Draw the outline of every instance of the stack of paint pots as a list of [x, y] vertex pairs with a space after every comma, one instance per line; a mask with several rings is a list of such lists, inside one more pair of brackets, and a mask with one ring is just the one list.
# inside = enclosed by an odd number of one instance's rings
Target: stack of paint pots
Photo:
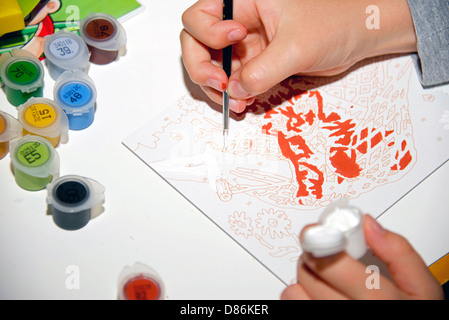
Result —
[[79, 34], [62, 30], [44, 38], [43, 46], [46, 66], [50, 76], [55, 82], [53, 89], [53, 99], [44, 98], [44, 68], [40, 60], [26, 50], [15, 49], [0, 56], [0, 77], [7, 99], [17, 110], [17, 118], [0, 110], [0, 160], [10, 153], [13, 173], [17, 184], [23, 189], [30, 191], [47, 190], [46, 200], [56, 225], [66, 230], [76, 230], [85, 226], [91, 218], [92, 214], [104, 201], [104, 186], [90, 178], [73, 175], [60, 176], [60, 158], [56, 149], [62, 144], [68, 143], [69, 130], [85, 130], [94, 122], [97, 94], [95, 83], [88, 74], [90, 63], [105, 65], [115, 61], [125, 53], [126, 37], [123, 27], [114, 17], [101, 13], [92, 13], [80, 22]]
[[[117, 20], [109, 15], [101, 13], [90, 14], [80, 22], [79, 34], [66, 31], [59, 31], [52, 35], [45, 37], [44, 46], [45, 61], [50, 76], [55, 82], [53, 89], [53, 99], [43, 97], [44, 69], [40, 61], [30, 53], [24, 50], [13, 50], [0, 56], [0, 84], [3, 84], [7, 99], [17, 110], [17, 118], [0, 110], [0, 160], [9, 153], [16, 184], [25, 190], [32, 191], [47, 190], [46, 202], [55, 224], [63, 230], [77, 230], [86, 226], [94, 215], [99, 214], [105, 199], [105, 188], [98, 182], [90, 178], [77, 175], [68, 175], [60, 176], [60, 158], [56, 149], [62, 144], [68, 143], [68, 134], [70, 130], [84, 130], [93, 124], [95, 115], [97, 92], [94, 81], [88, 76], [89, 63], [103, 65], [115, 61], [125, 54], [126, 36], [123, 28]], [[130, 267], [125, 267], [119, 275], [118, 288], [118, 300], [164, 300], [165, 292], [162, 280], [154, 270], [143, 264], [137, 263]]]

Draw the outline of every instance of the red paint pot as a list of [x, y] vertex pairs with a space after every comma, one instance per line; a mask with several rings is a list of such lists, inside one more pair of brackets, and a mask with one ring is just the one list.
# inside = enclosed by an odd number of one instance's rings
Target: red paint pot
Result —
[[137, 263], [132, 266], [125, 267], [122, 271], [119, 277], [119, 283], [118, 300], [163, 300], [165, 295], [163, 283], [157, 273], [149, 267], [141, 263]]
[[80, 35], [85, 42], [91, 54], [90, 57], [90, 62], [101, 65], [110, 63], [118, 59], [122, 55], [124, 55], [126, 43], [126, 34], [120, 23], [113, 17], [107, 14], [101, 13], [92, 13], [80, 22]]

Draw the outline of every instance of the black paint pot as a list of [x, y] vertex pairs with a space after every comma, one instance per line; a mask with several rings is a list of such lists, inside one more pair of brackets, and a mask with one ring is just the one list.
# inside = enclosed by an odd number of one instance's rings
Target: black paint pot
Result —
[[82, 228], [87, 225], [91, 218], [93, 210], [104, 202], [104, 187], [94, 180], [79, 176], [73, 175], [60, 177], [47, 186], [48, 195], [47, 196], [47, 202], [56, 225], [65, 230], [77, 230]]

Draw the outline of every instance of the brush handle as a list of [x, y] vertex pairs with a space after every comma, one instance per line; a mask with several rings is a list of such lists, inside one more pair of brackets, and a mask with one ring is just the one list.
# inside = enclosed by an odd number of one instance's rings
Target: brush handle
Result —
[[[232, 47], [231, 45], [225, 48], [224, 48], [222, 52], [223, 56], [223, 68], [229, 78], [231, 73], [232, 51]], [[233, 18], [233, 1], [231, 0], [224, 0], [223, 3], [223, 20], [232, 20]]]
[[[229, 125], [229, 95], [226, 89], [223, 93], [223, 123], [224, 145], [224, 151], [227, 147], [227, 140]], [[231, 74], [232, 54], [232, 44], [222, 50], [223, 64], [223, 68], [226, 73], [227, 77], [229, 78]], [[232, 20], [233, 16], [233, 0], [223, 0], [223, 20]]]

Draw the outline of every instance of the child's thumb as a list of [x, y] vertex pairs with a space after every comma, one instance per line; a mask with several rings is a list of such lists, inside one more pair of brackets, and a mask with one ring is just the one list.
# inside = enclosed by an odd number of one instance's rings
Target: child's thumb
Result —
[[245, 99], [256, 96], [265, 92], [274, 86], [295, 73], [295, 69], [296, 65], [294, 61], [297, 57], [297, 53], [293, 52], [292, 48], [287, 45], [290, 39], [284, 39], [284, 36], [278, 34], [264, 50], [243, 65], [231, 75], [228, 88], [230, 96], [235, 99]]
[[380, 225], [377, 221], [367, 214], [364, 220], [364, 228], [366, 241], [372, 252], [382, 261], [386, 264], [392, 280], [397, 285], [399, 289], [413, 298], [422, 299], [442, 299], [443, 295], [441, 287], [427, 268], [427, 266], [419, 255], [405, 238], [397, 234], [384, 229]]

